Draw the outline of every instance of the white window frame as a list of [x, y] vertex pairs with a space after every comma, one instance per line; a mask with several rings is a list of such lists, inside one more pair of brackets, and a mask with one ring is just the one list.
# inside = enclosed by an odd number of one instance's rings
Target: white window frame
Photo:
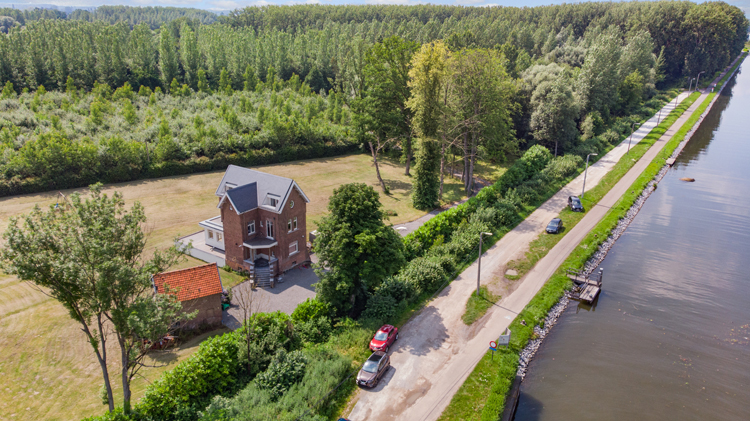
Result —
[[222, 234], [217, 232], [216, 238], [217, 236], [217, 241], [221, 242], [222, 240], [223, 242]]
[[252, 235], [256, 233], [255, 222], [254, 220], [247, 224], [247, 233], [248, 235]]
[[267, 238], [274, 239], [275, 239], [274, 234], [274, 232], [273, 221], [269, 219], [269, 220], [266, 221], [266, 230]]
[[[298, 241], [295, 241], [289, 244], [289, 256], [291, 256], [298, 253], [299, 252], [299, 248]], [[292, 250], [293, 247], [294, 249], [294, 251], [290, 251]]]
[[209, 239], [213, 240], [214, 237], [213, 232], [212, 230], [207, 230], [207, 234]]
[[288, 221], [287, 227], [288, 231], [288, 232], [292, 232], [293, 228], [292, 230], [292, 220], [291, 217]]
[[293, 231], [299, 230], [298, 229], [297, 217], [294, 217], [293, 220]]

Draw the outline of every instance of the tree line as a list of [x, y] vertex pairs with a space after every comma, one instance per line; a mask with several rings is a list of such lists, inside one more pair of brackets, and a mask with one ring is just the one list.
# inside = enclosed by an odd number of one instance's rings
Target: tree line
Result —
[[296, 74], [317, 91], [335, 86], [348, 94], [356, 93], [362, 78], [364, 52], [379, 40], [395, 35], [421, 44], [458, 35], [477, 48], [492, 48], [508, 43], [536, 59], [576, 58], [580, 54], [573, 50], [562, 50], [558, 34], [563, 30], [578, 40], [587, 34], [616, 26], [624, 33], [647, 30], [654, 41], [654, 53], [664, 57], [664, 75], [670, 81], [705, 70], [709, 75], [723, 67], [740, 51], [747, 37], [748, 21], [739, 9], [722, 3], [663, 2], [593, 3], [526, 8], [465, 8], [445, 6], [313, 6], [307, 5], [243, 9], [221, 19], [221, 24], [201, 25], [201, 18], [180, 17], [156, 31], [146, 22], [131, 26], [136, 20], [37, 20], [26, 22], [25, 27], [12, 27], [0, 43], [0, 82], [10, 81], [17, 87], [63, 88], [69, 74], [78, 88], [91, 89], [95, 81], [117, 88], [127, 79], [133, 86], [168, 87], [172, 70], [182, 84], [196, 65], [206, 72], [209, 83], [218, 85], [221, 68], [226, 68], [237, 89], [247, 65], [251, 65], [262, 81], [269, 66], [274, 66], [280, 78], [287, 79]]
[[92, 11], [77, 9], [72, 12], [68, 13], [52, 9], [45, 9], [41, 8], [29, 9], [0, 8], [0, 30], [5, 33], [12, 27], [25, 25], [29, 22], [43, 19], [78, 20], [91, 22], [100, 21], [111, 24], [122, 22], [128, 23], [131, 27], [145, 22], [151, 29], [157, 29], [164, 23], [184, 17], [188, 19], [197, 21], [203, 24], [210, 24], [216, 21], [217, 17], [214, 13], [199, 9], [175, 7], [144, 7], [112, 6], [102, 5]]

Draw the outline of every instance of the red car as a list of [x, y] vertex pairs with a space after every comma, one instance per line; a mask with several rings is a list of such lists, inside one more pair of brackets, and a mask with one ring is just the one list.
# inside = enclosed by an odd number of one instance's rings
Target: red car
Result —
[[389, 348], [398, 338], [398, 328], [391, 325], [383, 325], [377, 332], [374, 336], [369, 345], [370, 350], [375, 351], [382, 351], [387, 352]]

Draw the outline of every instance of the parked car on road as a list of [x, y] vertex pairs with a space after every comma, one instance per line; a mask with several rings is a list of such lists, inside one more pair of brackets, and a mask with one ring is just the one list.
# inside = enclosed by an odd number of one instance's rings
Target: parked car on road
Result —
[[568, 201], [568, 207], [569, 207], [571, 211], [578, 212], [584, 212], [584, 209], [580, 200], [579, 197], [575, 196], [569, 196]]
[[548, 225], [546, 228], [546, 232], [548, 233], [555, 234], [559, 233], [563, 227], [563, 223], [561, 219], [559, 218], [554, 218]]
[[369, 346], [370, 350], [375, 351], [381, 351], [388, 352], [389, 348], [398, 338], [398, 328], [391, 325], [384, 325], [377, 331], [373, 338], [370, 342]]
[[382, 351], [375, 351], [364, 363], [356, 378], [357, 385], [368, 387], [373, 387], [377, 386], [378, 382], [387, 371], [390, 366], [390, 360], [388, 355]]

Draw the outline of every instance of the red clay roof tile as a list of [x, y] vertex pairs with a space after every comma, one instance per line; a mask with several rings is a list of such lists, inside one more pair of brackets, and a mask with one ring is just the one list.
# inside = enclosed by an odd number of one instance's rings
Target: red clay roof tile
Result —
[[180, 302], [182, 302], [213, 295], [221, 293], [223, 289], [216, 263], [211, 263], [206, 265], [166, 272], [153, 275], [153, 281], [157, 292], [161, 293], [165, 291], [164, 285], [166, 284], [169, 288], [177, 297]]

